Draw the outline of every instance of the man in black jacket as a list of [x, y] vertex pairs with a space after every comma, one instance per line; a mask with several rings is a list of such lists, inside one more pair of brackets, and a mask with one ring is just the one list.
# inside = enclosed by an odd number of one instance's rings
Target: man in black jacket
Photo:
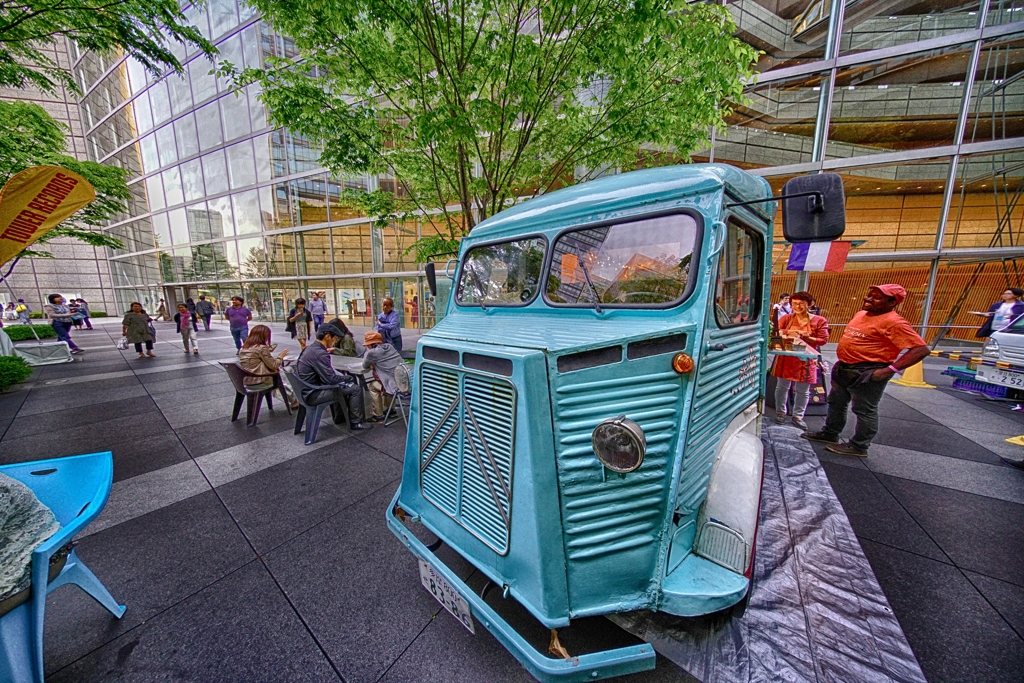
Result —
[[302, 399], [307, 404], [312, 406], [333, 401], [332, 412], [336, 424], [343, 423], [341, 404], [343, 398], [347, 404], [351, 430], [361, 430], [373, 428], [362, 422], [364, 416], [362, 396], [362, 390], [357, 379], [350, 375], [337, 373], [331, 364], [330, 349], [342, 338], [342, 332], [336, 327], [330, 324], [325, 324], [316, 332], [316, 342], [308, 345], [300, 354], [297, 364], [298, 377], [306, 384], [321, 388], [302, 388]]

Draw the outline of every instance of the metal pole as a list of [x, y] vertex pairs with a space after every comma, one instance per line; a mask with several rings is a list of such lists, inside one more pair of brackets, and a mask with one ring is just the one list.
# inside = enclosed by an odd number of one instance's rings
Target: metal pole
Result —
[[927, 286], [925, 299], [923, 305], [921, 322], [919, 326], [920, 333], [923, 338], [929, 325], [929, 322], [937, 280], [937, 276], [939, 260], [937, 257], [931, 263], [929, 278]]

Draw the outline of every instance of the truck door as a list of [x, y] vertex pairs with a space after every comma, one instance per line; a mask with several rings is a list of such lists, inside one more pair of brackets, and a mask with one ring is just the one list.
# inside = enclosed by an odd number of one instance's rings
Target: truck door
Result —
[[697, 372], [691, 412], [689, 417], [680, 484], [676, 501], [676, 517], [683, 540], [688, 536], [692, 542], [692, 528], [683, 529], [693, 522], [705, 495], [714, 459], [722, 433], [736, 415], [758, 400], [765, 372], [763, 364], [767, 317], [764, 302], [764, 268], [767, 239], [762, 231], [731, 218], [726, 223], [726, 237], [713, 272], [714, 281]]

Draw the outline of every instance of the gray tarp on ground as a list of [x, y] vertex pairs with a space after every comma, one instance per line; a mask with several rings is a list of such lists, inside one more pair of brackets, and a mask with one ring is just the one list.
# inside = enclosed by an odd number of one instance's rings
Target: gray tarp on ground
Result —
[[925, 678], [886, 599], [815, 454], [793, 426], [766, 425], [762, 437], [765, 448], [765, 473], [755, 567], [754, 589], [745, 615], [740, 619], [717, 617], [682, 619], [646, 612], [617, 615], [612, 621], [653, 645], [657, 651], [705, 683], [742, 683], [780, 681], [864, 681], [925, 682]]

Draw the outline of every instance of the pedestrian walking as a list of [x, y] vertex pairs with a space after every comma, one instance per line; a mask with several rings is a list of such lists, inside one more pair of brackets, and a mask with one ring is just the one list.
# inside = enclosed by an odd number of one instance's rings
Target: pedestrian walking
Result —
[[394, 302], [390, 297], [382, 299], [382, 306], [383, 312], [378, 315], [376, 324], [374, 329], [382, 335], [383, 341], [389, 344], [397, 351], [402, 351], [402, 340], [399, 314], [394, 309]]
[[199, 317], [203, 320], [205, 331], [210, 331], [211, 320], [214, 313], [214, 308], [211, 302], [207, 301], [205, 295], [200, 295], [199, 300], [195, 306], [195, 311]]
[[987, 317], [985, 322], [975, 335], [976, 338], [987, 338], [995, 331], [1001, 330], [1007, 326], [1020, 315], [1024, 313], [1024, 303], [1019, 299], [1024, 293], [1024, 289], [1013, 287], [1002, 292], [1000, 300], [992, 304], [987, 313], [972, 312], [976, 315], [982, 315]]
[[290, 332], [292, 339], [297, 339], [300, 345], [301, 349], [305, 350], [307, 342], [311, 336], [311, 327], [313, 323], [313, 317], [309, 310], [305, 309], [306, 301], [304, 298], [300, 297], [295, 300], [295, 307], [289, 311], [285, 331]]
[[186, 299], [186, 306], [188, 310], [192, 317], [192, 321], [194, 330], [198, 333], [198, 323], [197, 308], [196, 304], [193, 299], [190, 297]]
[[157, 311], [157, 320], [169, 320], [168, 311], [165, 301], [162, 297], [160, 300], [159, 298], [159, 303]]
[[[152, 319], [145, 311], [140, 302], [132, 302], [128, 311], [122, 321], [122, 333], [134, 346], [139, 358], [154, 357], [153, 346], [155, 338], [152, 332], [151, 325]], [[144, 343], [146, 348], [146, 354], [141, 348]]]
[[293, 408], [299, 407], [289, 382], [279, 374], [289, 352], [287, 348], [274, 355], [275, 345], [271, 344], [271, 330], [267, 325], [258, 324], [253, 327], [239, 352], [239, 365], [247, 372], [257, 376], [247, 376], [243, 379], [243, 383], [253, 389], [262, 384], [270, 384], [275, 378], [283, 388]]
[[77, 298], [72, 298], [67, 301], [69, 309], [72, 313], [71, 322], [72, 326], [77, 330], [82, 330], [82, 316], [79, 307]]
[[78, 307], [79, 311], [82, 315], [82, 321], [86, 326], [87, 329], [91, 330], [93, 329], [90, 318], [90, 311], [88, 303], [82, 298], [78, 298]]
[[[817, 382], [817, 361], [779, 355], [774, 358], [771, 373], [777, 380], [775, 394], [776, 424], [786, 423], [788, 394], [791, 387], [795, 390], [793, 404], [789, 412], [794, 425], [803, 430], [808, 428], [803, 419], [808, 404], [810, 388]], [[778, 321], [780, 337], [801, 341], [807, 346], [816, 350], [828, 341], [829, 333], [826, 318], [811, 314], [809, 308], [815, 299], [806, 291], [793, 294], [790, 301], [794, 313], [781, 316]]]
[[236, 349], [240, 350], [244, 340], [249, 335], [248, 322], [252, 320], [252, 311], [243, 305], [245, 301], [239, 296], [235, 296], [231, 298], [231, 305], [226, 308], [224, 314], [224, 318], [229, 321], [229, 329], [236, 345]]
[[15, 309], [18, 314], [19, 321], [23, 324], [30, 324], [30, 317], [31, 311], [30, 307], [26, 304], [24, 299], [18, 299], [18, 304]]
[[189, 311], [186, 304], [178, 304], [178, 311], [174, 316], [174, 320], [177, 330], [181, 336], [184, 348], [184, 353], [187, 355], [190, 351], [190, 344], [193, 355], [199, 355], [197, 340], [197, 329], [195, 323], [195, 313]]
[[73, 354], [79, 354], [83, 351], [73, 342], [70, 336], [70, 330], [72, 326], [72, 320], [75, 315], [60, 294], [51, 294], [47, 298], [48, 302], [44, 307], [44, 311], [60, 341], [66, 342]]
[[325, 316], [329, 313], [325, 299], [321, 298], [320, 293], [314, 292], [309, 303], [309, 310], [313, 317], [314, 333], [324, 322]]
[[[837, 347], [838, 361], [832, 369], [832, 385], [828, 398], [828, 413], [824, 428], [820, 431], [802, 433], [803, 438], [827, 443], [826, 450], [839, 454], [866, 457], [871, 442], [878, 430], [878, 406], [888, 380], [929, 355], [929, 350], [924, 341], [904, 318], [893, 311], [906, 298], [906, 290], [897, 283], [870, 287], [862, 302], [862, 310], [856, 313], [846, 327]], [[849, 443], [839, 443], [839, 437], [847, 422], [847, 409], [851, 402], [857, 419], [856, 433]]]

